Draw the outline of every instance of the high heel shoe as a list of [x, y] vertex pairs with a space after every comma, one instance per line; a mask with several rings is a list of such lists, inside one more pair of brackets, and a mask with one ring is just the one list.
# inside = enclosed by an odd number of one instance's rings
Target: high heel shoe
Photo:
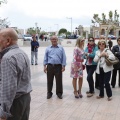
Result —
[[77, 91], [74, 91], [75, 98], [79, 99], [77, 98], [79, 98]]
[[81, 99], [83, 96], [83, 95], [79, 93], [79, 89], [78, 92], [78, 94]]

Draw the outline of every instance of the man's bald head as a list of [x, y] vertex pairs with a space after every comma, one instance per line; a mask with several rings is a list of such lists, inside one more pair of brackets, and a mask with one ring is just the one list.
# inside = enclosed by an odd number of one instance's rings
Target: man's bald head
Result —
[[10, 46], [15, 45], [17, 44], [18, 36], [16, 31], [12, 28], [4, 28], [6, 29], [2, 29], [0, 32], [0, 51], [1, 51], [6, 48]]
[[17, 41], [18, 40], [18, 36], [16, 31], [12, 28], [4, 28], [6, 29], [2, 29], [0, 32], [0, 36], [1, 35], [6, 38], [9, 37], [12, 39], [10, 40]]

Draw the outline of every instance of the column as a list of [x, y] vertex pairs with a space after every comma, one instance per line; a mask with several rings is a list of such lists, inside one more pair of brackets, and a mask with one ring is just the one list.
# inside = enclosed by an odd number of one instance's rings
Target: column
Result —
[[88, 39], [88, 31], [86, 31], [86, 39]]

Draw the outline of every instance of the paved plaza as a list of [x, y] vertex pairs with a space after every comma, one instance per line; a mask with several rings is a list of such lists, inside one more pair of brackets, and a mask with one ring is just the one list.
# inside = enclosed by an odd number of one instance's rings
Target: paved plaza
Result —
[[[32, 67], [31, 65], [32, 80], [32, 84], [33, 90], [31, 93], [31, 98], [32, 96], [31, 103], [30, 120], [120, 120], [120, 89], [117, 84], [115, 88], [112, 89], [113, 93], [113, 97], [112, 101], [107, 101], [106, 91], [105, 93], [105, 97], [101, 99], [96, 99], [96, 97], [99, 93], [99, 90], [95, 89], [95, 93], [93, 97], [87, 99], [86, 92], [88, 90], [88, 86], [86, 78], [86, 70], [84, 70], [83, 86], [82, 90], [83, 98], [75, 99], [73, 92], [72, 82], [72, 78], [70, 78], [70, 66], [73, 56], [73, 51], [74, 47], [66, 47], [64, 48], [66, 53], [67, 59], [67, 64], [65, 72], [63, 74], [63, 99], [59, 99], [55, 94], [56, 88], [55, 80], [54, 82], [53, 91], [53, 95], [51, 99], [46, 99], [47, 91], [47, 80], [46, 75], [43, 71], [43, 60], [46, 47], [40, 47], [39, 49], [39, 53], [38, 57], [39, 61], [37, 66], [33, 65]], [[28, 55], [30, 59], [31, 56], [31, 51], [30, 47], [21, 47]]]

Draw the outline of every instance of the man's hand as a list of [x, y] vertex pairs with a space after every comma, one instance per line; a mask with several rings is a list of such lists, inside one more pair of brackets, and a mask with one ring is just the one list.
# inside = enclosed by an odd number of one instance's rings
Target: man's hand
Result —
[[44, 72], [47, 73], [47, 68], [48, 67], [44, 66]]
[[65, 67], [63, 65], [62, 70], [63, 73], [65, 71]]

